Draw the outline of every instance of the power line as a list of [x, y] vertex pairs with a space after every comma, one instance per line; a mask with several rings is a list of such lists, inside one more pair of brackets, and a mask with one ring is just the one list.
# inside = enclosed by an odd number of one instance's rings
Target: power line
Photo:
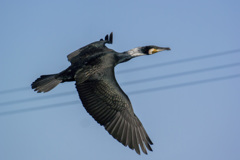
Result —
[[[240, 77], [240, 74], [235, 74], [233, 75], [225, 76], [208, 79], [183, 83], [181, 83], [173, 85], [152, 88], [135, 91], [130, 92], [127, 94], [132, 95], [142, 94], [144, 93], [153, 92], [170, 89], [178, 88], [183, 87], [190, 86], [194, 85], [207, 83], [214, 82], [231, 79], [238, 78]], [[26, 112], [41, 110], [51, 108], [55, 108], [63, 106], [67, 105], [65, 106], [76, 104], [80, 104], [80, 102], [78, 101], [71, 101], [69, 102], [65, 102], [56, 104], [41, 106], [33, 108], [22, 109], [13, 111], [1, 112], [0, 115], [1, 116], [14, 114]]]
[[201, 56], [199, 56], [183, 59], [178, 60], [174, 61], [170, 61], [170, 62], [154, 64], [146, 66], [138, 67], [130, 69], [123, 70], [116, 72], [119, 74], [133, 72], [139, 70], [143, 70], [150, 69], [154, 68], [159, 67], [170, 65], [182, 63], [193, 61], [205, 59], [210, 58], [226, 55], [235, 53], [240, 52], [240, 49], [234, 49], [236, 50], [231, 50], [222, 52], [218, 52], [213, 54]]
[[23, 99], [12, 101], [4, 102], [0, 103], [0, 106], [12, 105], [15, 104], [27, 102], [34, 101], [38, 100], [49, 99], [57, 97], [59, 97], [63, 96], [76, 94], [76, 91], [67, 91], [69, 92], [56, 93], [58, 94], [50, 95], [42, 97], [29, 98]]
[[14, 92], [23, 91], [28, 89], [31, 87], [22, 87], [18, 88], [12, 89], [0, 91], [0, 94], [5, 94]]
[[240, 74], [236, 74], [228, 76], [214, 78], [201, 80], [189, 82], [183, 83], [172, 85], [164, 86], [160, 87], [156, 87], [142, 90], [134, 91], [128, 93], [129, 95], [134, 94], [132, 95], [140, 94], [144, 93], [157, 91], [169, 89], [178, 88], [188, 86], [200, 84], [212, 82], [217, 81], [225, 80], [229, 79], [238, 78], [240, 77]]
[[[216, 66], [208, 68], [201, 69], [189, 71], [172, 74], [161, 76], [154, 77], [150, 78], [148, 78], [137, 80], [126, 82], [120, 83], [120, 85], [131, 85], [139, 83], [143, 83], [151, 81], [154, 81], [162, 79], [171, 78], [181, 76], [194, 74], [204, 72], [216, 70], [233, 67], [240, 65], [240, 63], [233, 63], [231, 64]], [[69, 95], [73, 95], [77, 93], [76, 91], [69, 91], [67, 92], [57, 93], [57, 94], [40, 97], [30, 98], [5, 102], [0, 103], [0, 106], [4, 106], [16, 104], [27, 102], [40, 100], [47, 99]]]
[[[236, 50], [231, 50], [222, 52], [218, 52], [213, 54], [201, 56], [194, 57], [172, 61], [164, 63], [160, 63], [146, 66], [138, 67], [130, 69], [125, 70], [121, 70], [116, 73], [119, 74], [120, 74], [132, 72], [139, 70], [143, 70], [150, 69], [158, 67], [162, 67], [164, 66], [176, 64], [188, 62], [193, 61], [204, 59], [216, 57], [226, 55], [235, 53], [240, 52], [240, 49], [234, 49]], [[6, 94], [14, 92], [23, 91], [29, 89], [29, 87], [22, 87], [18, 88], [12, 89], [0, 91], [0, 95], [2, 94]]]
[[80, 100], [76, 101], [72, 101], [66, 102], [55, 104], [42, 106], [31, 108], [22, 109], [18, 110], [12, 111], [1, 112], [0, 115], [1, 116], [14, 114], [26, 112], [36, 111], [41, 110], [53, 108], [63, 107], [67, 107], [67, 106], [76, 104], [80, 104]]
[[238, 66], [240, 65], [240, 63], [234, 63], [225, 65], [210, 67], [211, 68], [206, 68], [195, 70], [183, 72], [172, 74], [165, 75], [163, 76], [159, 76], [148, 78], [137, 80], [126, 82], [121, 83], [121, 85], [128, 85], [140, 83], [146, 82], [159, 80], [162, 79], [171, 78], [181, 76], [195, 74], [203, 72], [211, 71], [216, 70], [227, 68]]

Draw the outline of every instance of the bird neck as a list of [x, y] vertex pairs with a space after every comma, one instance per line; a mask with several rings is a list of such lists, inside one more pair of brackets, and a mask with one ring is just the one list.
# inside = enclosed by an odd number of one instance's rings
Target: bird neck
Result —
[[130, 50], [126, 51], [122, 53], [119, 53], [118, 56], [118, 62], [120, 63], [125, 62], [135, 57], [141, 56], [146, 54], [142, 53], [141, 48], [142, 47], [136, 47], [138, 48], [134, 48]]
[[142, 53], [141, 48], [142, 47], [136, 47], [138, 48], [134, 48], [128, 51], [127, 50], [127, 54], [131, 56], [132, 57], [136, 57], [141, 56], [146, 54]]
[[133, 58], [129, 53], [128, 55], [128, 51], [125, 52], [117, 54], [118, 64], [121, 63], [128, 61]]

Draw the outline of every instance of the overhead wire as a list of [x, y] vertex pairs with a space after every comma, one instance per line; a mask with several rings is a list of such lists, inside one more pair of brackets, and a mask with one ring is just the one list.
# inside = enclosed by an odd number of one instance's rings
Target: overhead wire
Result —
[[218, 52], [213, 54], [203, 55], [204, 56], [199, 56], [188, 58], [178, 60], [174, 61], [167, 62], [163, 63], [159, 63], [150, 65], [144, 66], [128, 69], [123, 70], [116, 72], [119, 74], [133, 72], [138, 70], [142, 70], [151, 69], [156, 67], [160, 67], [170, 65], [182, 63], [193, 61], [205, 59], [210, 58], [226, 55], [230, 54], [234, 54], [240, 52], [240, 49], [234, 49], [236, 50], [231, 50], [222, 52]]
[[188, 82], [182, 83], [171, 85], [159, 87], [150, 88], [141, 90], [134, 91], [127, 93], [130, 95], [132, 94], [133, 95], [145, 93], [150, 92], [158, 91], [163, 90], [176, 88], [188, 86], [199, 84], [207, 83], [211, 82], [224, 80], [236, 78], [240, 78], [240, 74], [235, 74], [233, 75], [218, 77], [207, 79], [200, 80]]
[[17, 88], [11, 89], [0, 91], [0, 95], [3, 94], [8, 94], [9, 93], [23, 91], [29, 89], [29, 87], [21, 87]]
[[[217, 66], [200, 69], [188, 71], [178, 73], [170, 74], [162, 76], [158, 76], [149, 78], [139, 79], [141, 80], [136, 80], [125, 82], [120, 83], [120, 85], [124, 86], [125, 85], [131, 85], [148, 82], [150, 81], [154, 81], [163, 79], [177, 77], [187, 75], [195, 74], [203, 72], [211, 71], [216, 70], [228, 68], [238, 66], [240, 65], [240, 61], [239, 63], [234, 63]], [[27, 98], [25, 99], [16, 100], [4, 102], [1, 102], [0, 105], [1, 107], [4, 106], [16, 104], [28, 102], [40, 100], [48, 99], [65, 96], [68, 95], [73, 95], [77, 93], [76, 91], [66, 91], [68, 92], [64, 92], [55, 94], [42, 97]]]
[[[238, 78], [240, 78], [240, 74], [233, 74], [233, 75], [218, 77], [207, 79], [202, 80], [194, 81], [172, 85], [160, 87], [156, 87], [152, 88], [139, 90], [130, 92], [127, 94], [131, 95], [134, 95], [146, 93], [159, 91], [164, 90], [177, 88], [189, 86], [206, 83], [219, 81], [231, 79]], [[46, 109], [59, 107], [71, 105], [76, 104], [80, 104], [80, 101], [69, 101], [71, 102], [66, 102], [49, 105], [42, 106], [31, 108], [22, 109], [18, 110], [2, 112], [0, 112], [0, 116], [2, 116], [14, 114], [26, 112], [41, 110]]]
[[148, 82], [153, 81], [164, 79], [176, 77], [187, 75], [195, 74], [204, 72], [216, 70], [228, 68], [238, 66], [240, 65], [240, 61], [239, 63], [234, 63], [223, 65], [211, 67], [200, 69], [188, 71], [177, 73], [160, 76], [157, 76], [149, 78], [140, 79], [126, 82], [122, 82], [121, 85], [130, 85], [135, 84]]
[[[206, 55], [193, 57], [189, 58], [182, 59], [174, 61], [164, 62], [166, 63], [160, 63], [144, 66], [132, 68], [118, 71], [117, 74], [122, 74], [136, 71], [141, 70], [151, 69], [153, 68], [165, 66], [170, 65], [182, 63], [193, 61], [205, 59], [210, 58], [221, 56], [227, 55], [230, 54], [240, 53], [240, 49], [233, 49], [235, 50], [231, 50], [209, 54]], [[27, 90], [31, 87], [21, 87], [19, 88], [12, 89], [0, 91], [0, 95], [2, 94], [6, 94], [16, 92]]]
[[40, 106], [32, 108], [20, 109], [11, 111], [1, 112], [0, 111], [0, 116], [2, 116], [7, 115], [20, 113], [25, 112], [35, 111], [47, 109], [54, 108], [65, 107], [70, 105], [79, 104], [80, 102], [80, 100], [75, 100], [77, 101], [72, 101], [59, 103], [55, 104], [49, 105]]
[[49, 99], [57, 97], [60, 97], [68, 95], [72, 95], [76, 93], [77, 92], [71, 91], [67, 91], [69, 92], [56, 93], [56, 94], [40, 97], [28, 98], [24, 99], [16, 100], [5, 102], [0, 103], [1, 108], [3, 106], [4, 106], [16, 104], [28, 102], [34, 101], [38, 100]]

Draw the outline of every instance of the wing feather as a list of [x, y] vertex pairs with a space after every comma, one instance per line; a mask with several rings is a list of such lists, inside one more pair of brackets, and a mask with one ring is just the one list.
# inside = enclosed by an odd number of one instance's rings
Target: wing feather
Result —
[[[124, 124], [123, 124], [123, 130], [121, 131], [121, 133], [118, 134], [121, 135], [121, 141], [124, 146], [127, 146], [127, 140], [126, 140], [127, 139], [127, 128], [128, 126], [127, 126], [127, 121], [126, 120], [124, 120]], [[121, 135], [122, 134], [122, 135]]]
[[110, 50], [104, 45], [107, 43], [111, 44], [113, 40], [113, 33], [111, 33], [110, 36], [106, 35], [105, 38], [105, 40], [101, 39], [98, 41], [92, 43], [76, 50], [71, 53], [67, 56], [69, 62], [74, 63], [80, 59], [83, 59], [87, 57], [93, 53], [102, 52], [105, 50]]
[[[84, 106], [87, 111], [99, 124], [104, 126], [107, 131], [116, 139], [125, 146], [135, 150], [140, 155], [140, 146], [143, 153], [147, 154], [146, 148], [152, 152], [151, 146], [152, 142], [148, 136], [142, 124], [134, 113], [129, 99], [119, 86], [115, 79], [114, 72], [113, 68], [109, 67], [93, 73], [94, 75], [91, 75], [84, 81], [81, 80], [81, 75], [85, 74], [80, 73], [75, 76], [76, 82], [76, 87], [78, 91], [80, 99], [81, 99]], [[96, 76], [95, 74], [102, 75], [102, 77]]]
[[143, 141], [143, 137], [141, 136], [139, 128], [136, 129], [137, 131], [136, 130], [137, 134], [138, 141], [140, 144], [142, 150], [146, 155], [147, 153], [147, 151], [144, 145], [142, 139]]

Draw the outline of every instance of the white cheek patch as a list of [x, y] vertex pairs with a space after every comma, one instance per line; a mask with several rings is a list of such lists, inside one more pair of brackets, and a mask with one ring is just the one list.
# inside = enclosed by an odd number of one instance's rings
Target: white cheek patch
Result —
[[156, 53], [156, 49], [153, 48], [148, 51], [149, 55], [155, 53]]

